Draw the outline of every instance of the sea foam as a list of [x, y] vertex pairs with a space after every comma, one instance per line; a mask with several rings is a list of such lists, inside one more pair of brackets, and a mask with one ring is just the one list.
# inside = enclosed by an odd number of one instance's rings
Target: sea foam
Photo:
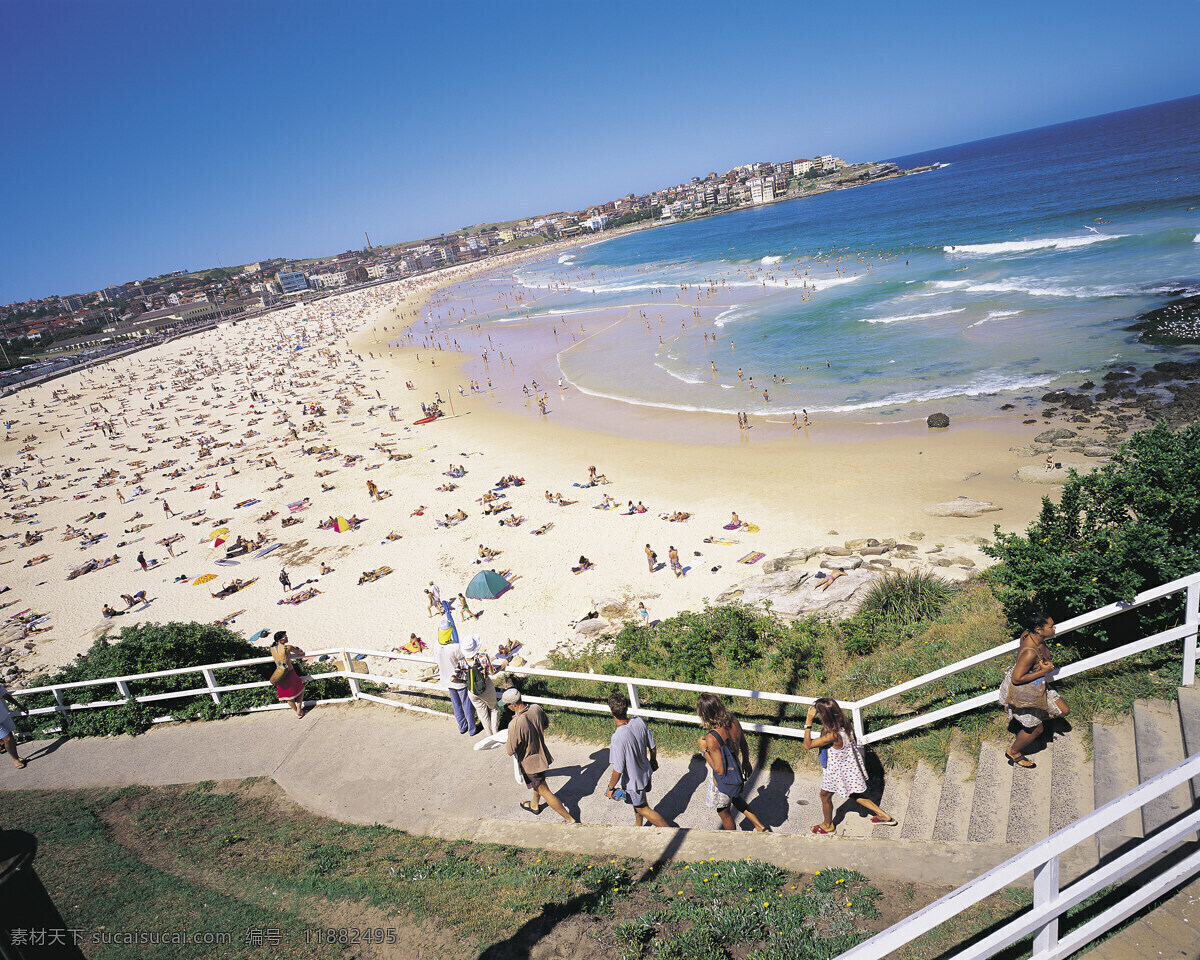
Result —
[[956, 308], [932, 312], [869, 318], [860, 318], [860, 322], [864, 322], [876, 324], [887, 324], [899, 322], [926, 319], [961, 313], [967, 308]]
[[1128, 235], [1118, 234], [1092, 234], [1084, 236], [1055, 238], [1051, 237], [1020, 241], [1009, 241], [981, 244], [953, 245], [942, 246], [945, 253], [986, 256], [1013, 253], [1020, 253], [1043, 249], [1070, 249], [1088, 246], [1097, 243], [1122, 238]]

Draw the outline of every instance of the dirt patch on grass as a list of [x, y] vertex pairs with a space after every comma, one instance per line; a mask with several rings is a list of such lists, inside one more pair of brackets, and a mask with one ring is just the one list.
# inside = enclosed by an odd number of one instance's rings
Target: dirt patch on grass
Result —
[[[646, 960], [659, 956], [724, 956], [743, 960], [761, 950], [772, 957], [786, 939], [807, 927], [818, 956], [833, 956], [950, 891], [895, 880], [875, 882], [852, 871], [835, 869], [797, 875], [757, 861], [683, 863], [566, 855], [517, 847], [415, 837], [389, 828], [346, 825], [305, 812], [272, 781], [265, 779], [88, 793], [110, 839], [136, 860], [197, 887], [197, 901], [208, 891], [275, 914], [302, 917], [321, 931], [335, 931], [345, 944], [342, 955], [365, 960], [517, 960], [613, 960]], [[946, 939], [935, 939], [905, 957], [932, 958], [949, 946]], [[305, 931], [286, 931], [289, 943], [303, 950]]]
[[[366, 901], [354, 902], [313, 895], [297, 897], [267, 886], [252, 890], [243, 886], [228, 863], [203, 868], [180, 858], [170, 826], [159, 829], [148, 828], [148, 823], [157, 820], [153, 812], [194, 792], [195, 788], [179, 785], [140, 791], [123, 791], [99, 816], [108, 829], [111, 839], [143, 863], [197, 885], [258, 906], [278, 905], [281, 896], [286, 896], [288, 909], [312, 918], [318, 924], [310, 931], [293, 933], [292, 939], [304, 944], [306, 938], [345, 937], [347, 957], [376, 960], [471, 960], [478, 952], [464, 943], [460, 932], [441, 927], [431, 920], [416, 922], [396, 912], [382, 910]], [[270, 779], [253, 779], [202, 784], [214, 796], [226, 795], [257, 808], [256, 812], [269, 818], [310, 816]], [[272, 856], [269, 849], [240, 850], [238, 860], [252, 862], [256, 858]]]

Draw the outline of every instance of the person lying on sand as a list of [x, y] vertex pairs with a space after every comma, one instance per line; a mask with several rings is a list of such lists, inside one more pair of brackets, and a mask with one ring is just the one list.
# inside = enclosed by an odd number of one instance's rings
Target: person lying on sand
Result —
[[514, 515], [508, 518], [499, 520], [498, 523], [503, 526], [518, 527], [527, 519], [523, 516]]

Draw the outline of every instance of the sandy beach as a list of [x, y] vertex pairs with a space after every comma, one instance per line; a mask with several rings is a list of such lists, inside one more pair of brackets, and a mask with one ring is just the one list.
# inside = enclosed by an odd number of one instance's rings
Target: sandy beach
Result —
[[[588, 642], [570, 626], [606, 599], [632, 610], [643, 601], [653, 620], [698, 607], [763, 568], [738, 558], [866, 537], [909, 539], [985, 566], [976, 541], [994, 528], [1023, 529], [1051, 487], [1014, 480], [1017, 469], [1034, 462], [1010, 451], [1033, 438], [1017, 411], [932, 431], [922, 422], [884, 427], [831, 422], [745, 440], [727, 418], [638, 408], [551, 387], [547, 415], [521, 395], [519, 360], [500, 389], [472, 391], [469, 346], [430, 350], [415, 327], [412, 346], [394, 347], [437, 289], [495, 263], [450, 270], [433, 280], [401, 281], [224, 326], [16, 394], [3, 402], [6, 531], [0, 550], [9, 684], [69, 662], [103, 633], [134, 622], [223, 621], [244, 637], [284, 628], [302, 648], [352, 644], [387, 650], [436, 633], [424, 590], [433, 581], [450, 600], [485, 568], [507, 574], [514, 586], [498, 599], [469, 601], [475, 620], [458, 615], [460, 634], [479, 634], [487, 651], [514, 640], [533, 664], [555, 647]], [[964, 495], [1002, 508], [975, 518], [930, 516], [926, 508]], [[510, 475], [525, 479], [491, 504], [504, 512], [485, 514], [482, 497]], [[439, 393], [445, 417], [415, 426]], [[363, 522], [342, 532], [319, 525], [337, 517]], [[258, 545], [225, 563], [239, 536]], [[686, 575], [676, 578], [666, 561], [675, 546]], [[585, 488], [591, 465], [610, 482]], [[247, 586], [222, 598], [213, 595], [237, 579]], [[724, 530], [734, 512], [753, 528]], [[650, 544], [662, 566], [649, 572], [645, 545]], [[91, 562], [114, 557], [112, 564], [70, 576]], [[965, 565], [940, 570], [951, 578], [971, 575]], [[460, 510], [467, 518], [449, 527], [437, 523]], [[647, 512], [625, 516], [628, 503], [644, 503]], [[608, 495], [621, 509], [594, 509]], [[691, 515], [680, 523], [661, 518], [677, 511]], [[364, 572], [392, 570], [362, 584]], [[573, 574], [583, 554], [593, 567]], [[481, 546], [496, 556], [477, 564]]]

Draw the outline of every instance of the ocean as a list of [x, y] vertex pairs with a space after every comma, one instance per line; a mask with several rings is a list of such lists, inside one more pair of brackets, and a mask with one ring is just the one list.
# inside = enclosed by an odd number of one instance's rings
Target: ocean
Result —
[[1046, 390], [1100, 377], [1114, 363], [1144, 364], [1196, 354], [1195, 349], [1142, 346], [1126, 328], [1134, 318], [1181, 293], [1200, 294], [1200, 96], [892, 159], [904, 169], [940, 163], [941, 169], [866, 186], [775, 203], [608, 239], [458, 286], [432, 308], [432, 321], [444, 328], [478, 325], [493, 350], [517, 359], [513, 375], [547, 382], [559, 377], [578, 391], [638, 405], [788, 419], [798, 410], [867, 422], [900, 422], [940, 410], [956, 415], [986, 414], [1006, 402], [1033, 404]]

